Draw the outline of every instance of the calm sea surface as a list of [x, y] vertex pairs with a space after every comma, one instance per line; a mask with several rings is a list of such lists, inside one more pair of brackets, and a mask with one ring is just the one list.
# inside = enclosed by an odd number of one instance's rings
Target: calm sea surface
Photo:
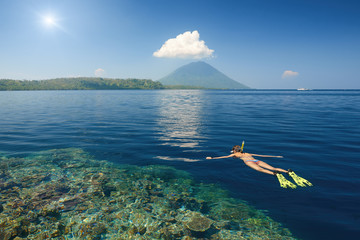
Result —
[[[230, 191], [233, 197], [240, 198], [259, 209], [266, 210], [268, 215], [287, 226], [295, 236], [304, 239], [356, 239], [360, 233], [360, 160], [359, 156], [360, 136], [360, 91], [235, 91], [179, 90], [126, 90], [122, 91], [52, 91], [0, 92], [0, 155], [25, 156], [38, 151], [51, 149], [72, 147], [81, 148], [89, 152], [97, 158], [114, 162], [139, 165], [159, 164], [172, 166], [189, 172], [199, 181], [218, 184]], [[240, 144], [245, 139], [245, 151], [259, 154], [282, 155], [284, 159], [272, 158], [261, 159], [272, 165], [286, 169], [290, 168], [314, 184], [312, 188], [282, 189], [275, 177], [257, 172], [245, 166], [241, 160], [232, 159], [205, 160], [205, 156], [216, 156], [229, 155], [233, 144]]]

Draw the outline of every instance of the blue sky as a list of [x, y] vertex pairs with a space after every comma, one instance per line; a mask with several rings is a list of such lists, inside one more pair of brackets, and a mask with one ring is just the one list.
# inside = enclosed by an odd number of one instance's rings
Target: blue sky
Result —
[[194, 61], [205, 61], [235, 80], [254, 88], [360, 88], [360, 2], [344, 0], [335, 1], [301, 0], [248, 0], [244, 1], [208, 0], [184, 0], [180, 1], [146, 0], [61, 0], [56, 1], [34, 0], [0, 0], [0, 78], [21, 79], [45, 79], [61, 77], [98, 76], [113, 78], [143, 78], [157, 80], [181, 66]]

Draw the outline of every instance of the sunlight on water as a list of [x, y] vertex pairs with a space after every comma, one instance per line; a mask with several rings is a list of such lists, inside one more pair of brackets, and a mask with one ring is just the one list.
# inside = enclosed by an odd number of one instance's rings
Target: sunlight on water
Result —
[[160, 104], [160, 116], [157, 120], [159, 135], [159, 139], [163, 142], [162, 145], [169, 145], [175, 147], [188, 148], [192, 151], [197, 151], [196, 148], [199, 148], [199, 143], [206, 138], [201, 134], [201, 124], [202, 120], [201, 116], [202, 110], [202, 102], [201, 98], [204, 92], [196, 90], [193, 91], [161, 91], [158, 96]]

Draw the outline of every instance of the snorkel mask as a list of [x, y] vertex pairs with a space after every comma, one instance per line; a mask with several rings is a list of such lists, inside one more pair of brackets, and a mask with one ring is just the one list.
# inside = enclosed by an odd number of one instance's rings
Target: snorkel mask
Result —
[[244, 146], [244, 142], [243, 140], [241, 147], [237, 146], [230, 152], [233, 153], [235, 152], [233, 151], [237, 152], [241, 152], [242, 154]]

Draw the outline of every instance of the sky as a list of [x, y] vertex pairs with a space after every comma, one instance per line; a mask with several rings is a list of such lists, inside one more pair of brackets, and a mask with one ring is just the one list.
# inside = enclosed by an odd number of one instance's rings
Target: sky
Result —
[[360, 2], [345, 0], [334, 1], [330, 0], [185, 0], [178, 1], [146, 0], [0, 0], [0, 79], [35, 80], [68, 77], [136, 78], [157, 80], [169, 74], [179, 67], [195, 61], [203, 61], [211, 65], [231, 78], [252, 88], [263, 89], [284, 89], [295, 88], [326, 89], [360, 89]]

